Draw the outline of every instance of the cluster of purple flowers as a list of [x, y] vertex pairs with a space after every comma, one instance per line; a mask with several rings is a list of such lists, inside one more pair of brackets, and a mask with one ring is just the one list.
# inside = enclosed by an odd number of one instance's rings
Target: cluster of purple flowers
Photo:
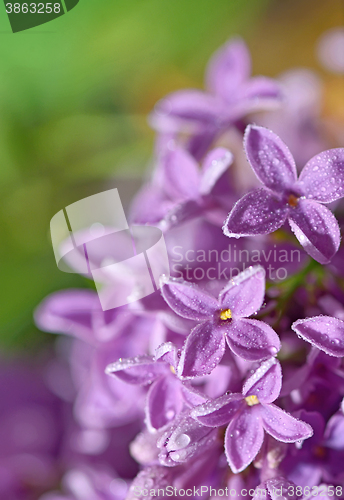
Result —
[[[162, 276], [162, 290], [131, 304], [103, 312], [95, 291], [69, 290], [48, 296], [35, 312], [36, 323], [42, 330], [69, 335], [64, 346], [64, 363], [69, 365], [64, 394], [70, 388], [69, 406], [73, 406], [68, 435], [78, 435], [78, 451], [69, 456], [60, 491], [46, 494], [40, 500], [119, 500], [177, 498], [211, 499], [239, 497], [274, 498], [344, 497], [344, 271], [340, 233], [343, 218], [344, 176], [344, 149], [324, 132], [308, 89], [310, 73], [297, 70], [276, 80], [251, 76], [250, 57], [244, 42], [236, 38], [225, 45], [211, 58], [206, 75], [206, 90], [180, 90], [159, 101], [149, 120], [158, 133], [154, 174], [132, 203], [131, 218], [134, 224], [152, 224], [163, 230], [171, 263], [177, 246], [182, 250], [177, 272], [171, 265], [171, 276]], [[224, 255], [229, 277], [206, 273], [213, 260]], [[273, 278], [265, 273], [279, 254], [283, 256], [284, 272]], [[228, 247], [235, 243], [236, 254], [245, 255], [244, 260], [229, 258]], [[197, 257], [190, 268], [187, 254], [191, 249]], [[189, 271], [197, 265], [199, 278], [191, 279]], [[289, 259], [291, 250], [298, 252], [298, 260]]]

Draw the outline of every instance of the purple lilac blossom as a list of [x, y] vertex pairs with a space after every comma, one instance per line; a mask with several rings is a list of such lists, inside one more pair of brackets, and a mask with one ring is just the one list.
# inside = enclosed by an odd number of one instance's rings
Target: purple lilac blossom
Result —
[[[131, 217], [135, 223], [155, 223], [160, 222], [160, 226], [164, 231], [185, 221], [201, 215], [208, 218], [221, 220], [221, 216], [217, 215], [217, 211], [222, 214], [228, 204], [228, 193], [225, 200], [221, 198], [218, 187], [219, 183], [229, 184], [225, 176], [234, 156], [227, 150], [223, 148], [216, 148], [209, 152], [204, 159], [200, 168], [191, 154], [175, 144], [162, 153], [152, 182], [144, 187], [134, 201], [132, 208]], [[154, 202], [155, 211], [151, 209]]]
[[298, 179], [295, 162], [286, 144], [273, 132], [267, 129], [250, 124], [245, 131], [244, 145], [248, 160], [258, 178], [264, 186], [248, 193], [236, 203], [228, 216], [223, 228], [225, 234], [230, 237], [254, 236], [260, 234], [267, 234], [277, 230], [288, 220], [291, 228], [297, 238], [309, 255], [322, 264], [328, 263], [337, 251], [340, 243], [340, 232], [338, 223], [330, 210], [323, 205], [344, 197], [344, 147], [321, 152], [306, 163]]
[[191, 137], [187, 149], [197, 158], [201, 158], [218, 136], [237, 121], [254, 111], [276, 107], [281, 99], [281, 93], [278, 83], [271, 79], [261, 76], [250, 78], [251, 68], [250, 56], [246, 45], [239, 37], [229, 41], [215, 53], [209, 63], [206, 73], [206, 92], [194, 89], [178, 91], [169, 95], [158, 102], [150, 118], [150, 123], [159, 133], [166, 134], [189, 133]]
[[179, 371], [178, 367], [180, 354], [176, 348], [172, 343], [165, 343], [158, 347], [154, 356], [139, 356], [129, 359], [122, 358], [106, 367], [106, 373], [112, 375], [130, 384], [146, 385], [151, 384], [147, 395], [145, 407], [146, 419], [146, 423], [149, 430], [158, 429], [166, 425], [180, 413], [185, 405], [190, 406], [198, 403], [204, 399], [201, 395], [192, 390], [191, 386], [182, 382], [178, 376]]
[[284, 105], [277, 110], [255, 116], [253, 122], [272, 130], [287, 144], [294, 157], [297, 168], [301, 169], [306, 162], [312, 157], [329, 147], [328, 141], [326, 139], [320, 117], [323, 94], [323, 87], [320, 77], [315, 73], [310, 70], [302, 68], [296, 68], [286, 72], [279, 76], [278, 81], [280, 82], [283, 93], [284, 101]]
[[248, 360], [261, 360], [277, 353], [280, 347], [280, 341], [277, 335], [270, 326], [263, 322], [248, 318], [259, 310], [263, 304], [265, 292], [265, 272], [259, 265], [247, 269], [231, 280], [222, 290], [217, 299], [194, 284], [170, 278], [164, 281], [162, 294], [167, 303], [176, 313], [185, 318], [191, 319], [199, 323], [191, 332], [184, 344], [178, 369], [178, 374], [184, 378], [209, 373], [218, 365], [223, 356], [226, 342], [234, 354]]
[[67, 493], [51, 492], [42, 496], [39, 500], [78, 500], [82, 498], [84, 500], [124, 500], [128, 489], [126, 482], [120, 478], [115, 477], [114, 474], [106, 470], [100, 470], [94, 469], [88, 466], [84, 466], [69, 470], [63, 478], [63, 489]]
[[218, 427], [228, 423], [225, 439], [225, 449], [228, 462], [233, 472], [239, 472], [245, 469], [257, 455], [263, 443], [264, 431], [273, 436], [276, 440], [288, 443], [299, 441], [309, 438], [313, 432], [311, 426], [295, 418], [272, 403], [278, 398], [281, 389], [282, 379], [281, 367], [277, 360], [271, 358], [262, 364], [244, 384], [242, 393], [225, 395], [215, 400], [207, 402], [191, 410], [191, 416], [196, 419], [202, 424], [209, 427]]
[[[344, 424], [344, 298], [341, 265], [342, 246], [329, 266], [319, 265], [330, 261], [340, 243], [337, 220], [324, 205], [331, 202], [341, 228], [344, 224], [342, 209], [344, 149], [320, 151], [338, 143], [323, 134], [326, 125], [320, 111], [319, 82], [307, 72], [291, 72], [278, 82], [262, 77], [250, 78], [250, 57], [243, 41], [234, 38], [213, 56], [207, 71], [206, 93], [198, 90], [175, 92], [159, 102], [150, 120], [158, 131], [154, 172], [131, 206], [133, 222], [160, 226], [164, 231], [168, 254], [177, 267], [171, 266], [174, 278], [165, 279], [162, 289], [130, 305], [103, 312], [94, 290], [69, 290], [49, 295], [35, 311], [36, 324], [45, 331], [66, 334], [57, 342], [58, 355], [45, 375], [57, 410], [49, 425], [50, 405], [39, 400], [40, 389], [33, 397], [24, 370], [22, 389], [29, 388], [22, 402], [39, 403], [42, 412], [36, 417], [13, 404], [18, 386], [3, 382], [2, 443], [4, 448], [0, 470], [0, 496], [10, 500], [122, 500], [166, 498], [166, 487], [174, 490], [168, 497], [213, 500], [235, 497], [221, 491], [234, 489], [239, 500], [279, 499], [344, 498]], [[254, 115], [254, 121], [275, 131], [252, 125], [247, 128], [242, 149], [242, 134], [252, 112], [278, 105], [279, 110]], [[103, 239], [97, 239], [91, 261], [100, 265], [108, 253]], [[118, 294], [105, 268], [100, 280], [110, 296]], [[137, 283], [124, 268], [122, 278], [128, 295]], [[80, 269], [80, 255], [76, 251], [68, 262], [74, 270]], [[292, 229], [310, 256], [296, 249]], [[224, 235], [220, 228], [232, 205], [242, 196], [229, 215]], [[268, 272], [276, 264], [284, 269], [279, 278]], [[30, 470], [24, 454], [38, 458]], [[227, 269], [218, 273], [219, 255]], [[34, 441], [38, 424], [41, 428], [40, 441]], [[308, 161], [297, 180], [296, 169]], [[117, 250], [125, 259], [125, 242]], [[191, 488], [191, 496], [176, 491]], [[226, 236], [244, 236], [238, 242]], [[199, 492], [202, 486], [216, 491]], [[285, 257], [278, 263], [279, 249]], [[301, 257], [289, 258], [296, 251]], [[340, 136], [340, 126], [333, 135]], [[288, 218], [291, 230], [284, 223]]]

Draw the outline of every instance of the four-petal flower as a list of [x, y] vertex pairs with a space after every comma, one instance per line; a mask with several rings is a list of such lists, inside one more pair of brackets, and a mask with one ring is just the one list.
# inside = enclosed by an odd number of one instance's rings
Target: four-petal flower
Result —
[[313, 431], [310, 425], [297, 419], [272, 403], [278, 398], [281, 389], [282, 377], [280, 364], [275, 358], [265, 361], [245, 383], [241, 394], [239, 393], [226, 395], [198, 406], [191, 410], [191, 416], [204, 425], [210, 427], [217, 427], [228, 424], [225, 437], [225, 450], [228, 462], [232, 470], [236, 473], [245, 469], [257, 455], [262, 445], [265, 431], [279, 441], [289, 443], [303, 440], [312, 436]]
[[167, 303], [176, 313], [185, 318], [191, 319], [199, 323], [190, 333], [184, 344], [178, 369], [179, 376], [186, 377], [210, 373], [221, 360], [225, 350], [225, 341], [235, 354], [247, 360], [255, 361], [264, 359], [276, 354], [281, 346], [279, 338], [272, 328], [264, 322], [248, 318], [259, 310], [263, 303], [265, 292], [265, 271], [260, 265], [248, 268], [231, 280], [220, 293], [218, 299], [211, 295], [194, 284], [176, 279], [170, 278], [165, 280], [162, 289], [162, 294]]
[[136, 198], [132, 210], [132, 218], [139, 223], [153, 223], [163, 220], [161, 227], [166, 230], [185, 221], [201, 215], [205, 217], [214, 219], [214, 213], [221, 212], [221, 218], [217, 215], [218, 225], [222, 224], [223, 218], [228, 209], [228, 194], [224, 198], [221, 188], [222, 183], [229, 190], [229, 183], [225, 176], [234, 159], [231, 152], [224, 148], [215, 148], [206, 155], [200, 166], [190, 153], [180, 147], [174, 146], [162, 154], [151, 184], [143, 188]]
[[192, 137], [188, 149], [198, 159], [202, 157], [217, 136], [231, 125], [249, 113], [263, 109], [275, 108], [281, 100], [281, 93], [279, 84], [272, 79], [260, 76], [251, 78], [251, 64], [249, 52], [244, 42], [238, 37], [228, 42], [216, 52], [209, 62], [206, 74], [206, 82], [207, 92], [195, 89], [179, 91], [170, 94], [157, 103], [150, 119], [151, 124], [158, 132], [166, 134], [175, 134], [181, 132], [191, 133]]
[[298, 179], [294, 160], [287, 146], [276, 134], [266, 128], [250, 125], [245, 130], [244, 145], [248, 160], [258, 178], [264, 186], [248, 193], [235, 204], [223, 227], [224, 234], [230, 237], [250, 236], [270, 233], [281, 227], [287, 220], [300, 243], [313, 258], [323, 264], [328, 263], [339, 248], [340, 240], [340, 230], [336, 219], [330, 210], [323, 205], [344, 197], [344, 148], [334, 149], [322, 152], [307, 162]]
[[155, 357], [147, 355], [139, 356], [133, 358], [121, 359], [107, 366], [106, 373], [115, 377], [129, 384], [146, 385], [151, 384], [148, 391], [145, 410], [147, 426], [149, 430], [153, 431], [166, 425], [174, 419], [181, 412], [185, 405], [189, 407], [204, 401], [205, 398], [196, 392], [186, 383], [181, 381], [177, 376], [179, 359], [176, 347], [170, 342], [166, 342], [156, 349]]

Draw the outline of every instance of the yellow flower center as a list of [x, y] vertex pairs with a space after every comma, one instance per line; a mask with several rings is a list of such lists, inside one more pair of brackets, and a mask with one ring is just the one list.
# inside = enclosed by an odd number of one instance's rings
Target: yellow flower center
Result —
[[253, 406], [259, 404], [259, 401], [257, 396], [256, 395], [252, 395], [247, 397], [246, 396], [245, 400], [248, 406]]
[[288, 198], [288, 203], [291, 207], [295, 208], [298, 204], [299, 199], [296, 196], [292, 194], [290, 194]]
[[171, 364], [170, 367], [170, 371], [174, 374], [176, 374], [176, 372], [173, 366]]
[[227, 320], [232, 318], [232, 313], [230, 309], [225, 309], [227, 310], [222, 310], [220, 314], [221, 321], [222, 320]]

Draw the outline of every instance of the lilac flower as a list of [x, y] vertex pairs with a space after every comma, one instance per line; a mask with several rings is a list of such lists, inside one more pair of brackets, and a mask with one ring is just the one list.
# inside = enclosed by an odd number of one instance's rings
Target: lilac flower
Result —
[[281, 468], [290, 480], [299, 485], [308, 486], [312, 487], [318, 485], [322, 481], [334, 484], [341, 481], [340, 477], [343, 471], [342, 465], [344, 457], [344, 441], [342, 436], [343, 428], [343, 415], [337, 413], [330, 418], [325, 428], [326, 421], [319, 412], [307, 412], [302, 410], [297, 412], [297, 416], [312, 427], [314, 433], [312, 437], [303, 444], [302, 448], [296, 451], [295, 449], [288, 449], [288, 454], [281, 464]]
[[124, 500], [127, 493], [128, 487], [125, 481], [109, 473], [109, 471], [88, 467], [90, 466], [79, 466], [68, 471], [63, 478], [63, 488], [66, 494], [61, 494], [57, 492], [51, 492], [42, 496], [39, 500]]
[[310, 411], [321, 409], [323, 415], [326, 419], [335, 411], [338, 405], [338, 400], [344, 393], [344, 372], [341, 366], [341, 360], [328, 355], [313, 346], [301, 367], [289, 369], [284, 378], [281, 392], [281, 396], [288, 396], [288, 405], [289, 409], [293, 408], [304, 409]]
[[[218, 463], [219, 455], [217, 451], [210, 453], [205, 453], [190, 460], [187, 464], [183, 464], [177, 467], [166, 467], [155, 464], [144, 469], [138, 474], [132, 483], [127, 496], [125, 500], [133, 500], [137, 499], [146, 500], [162, 500], [168, 497], [172, 499], [179, 499], [183, 496], [193, 499], [200, 499], [200, 486], [208, 483], [211, 476]], [[193, 492], [195, 487], [195, 495], [190, 496], [190, 491]], [[184, 490], [184, 495], [179, 494], [179, 490]]]
[[279, 441], [290, 443], [306, 439], [312, 435], [312, 428], [307, 424], [293, 417], [272, 403], [278, 398], [281, 389], [282, 377], [280, 364], [275, 358], [271, 358], [262, 364], [244, 384], [242, 394], [229, 394], [194, 408], [190, 415], [204, 425], [210, 427], [218, 427], [228, 423], [225, 438], [225, 450], [228, 462], [232, 470], [236, 473], [245, 469], [257, 455], [262, 445], [265, 431]]
[[[171, 486], [174, 476], [174, 470], [160, 466], [151, 466], [141, 471], [134, 480], [129, 490], [126, 500], [132, 500], [136, 499], [147, 500], [162, 500], [164, 497], [165, 489], [169, 486]], [[178, 498], [176, 495], [170, 496], [174, 500]], [[158, 492], [160, 491], [161, 495]]]
[[280, 98], [279, 85], [273, 80], [262, 76], [250, 78], [251, 68], [250, 55], [244, 42], [238, 37], [228, 42], [216, 52], [210, 61], [206, 74], [206, 84], [207, 92], [194, 89], [174, 92], [161, 100], [156, 106], [150, 120], [153, 127], [160, 132], [166, 134], [173, 134], [186, 131], [194, 136], [189, 146], [190, 152], [198, 158], [202, 157], [215, 138], [228, 127], [249, 113], [253, 111], [275, 107]]
[[326, 446], [330, 448], [344, 452], [344, 399], [341, 405], [341, 410], [335, 414], [329, 419], [325, 432], [324, 438]]
[[124, 318], [122, 309], [112, 309], [103, 313], [98, 296], [94, 291], [79, 289], [70, 289], [54, 293], [46, 297], [42, 303], [36, 308], [35, 315], [35, 321], [38, 327], [45, 331], [56, 333], [62, 333], [69, 334], [92, 345], [107, 341], [117, 335], [119, 326], [118, 322]]
[[70, 290], [49, 295], [40, 305], [35, 312], [35, 321], [41, 329], [56, 333], [64, 333], [81, 340], [74, 340], [71, 348], [70, 363], [77, 394], [74, 405], [76, 417], [80, 424], [86, 427], [95, 428], [110, 427], [123, 424], [138, 417], [142, 413], [137, 403], [144, 398], [141, 389], [136, 387], [129, 388], [117, 380], [111, 379], [105, 375], [104, 370], [109, 362], [124, 355], [133, 356], [139, 352], [147, 350], [150, 338], [154, 329], [154, 319], [148, 316], [134, 316], [125, 308], [119, 308], [103, 312], [98, 298], [95, 292], [84, 290]]
[[151, 384], [147, 397], [145, 410], [146, 416], [146, 422], [148, 429], [153, 430], [158, 429], [166, 425], [176, 417], [183, 409], [186, 404], [189, 407], [204, 401], [204, 397], [193, 391], [191, 387], [181, 381], [177, 375], [179, 362], [178, 351], [172, 343], [164, 343], [156, 351], [155, 357], [146, 355], [136, 357], [129, 359], [120, 359], [116, 362], [111, 364], [106, 367], [106, 373], [130, 384], [146, 385]]
[[214, 452], [219, 448], [219, 443], [217, 431], [211, 427], [206, 427], [191, 417], [189, 411], [185, 411], [179, 415], [159, 438], [157, 442], [157, 446], [160, 451], [158, 456], [160, 464], [170, 467], [176, 466], [182, 463], [187, 463], [192, 459], [202, 455]]
[[292, 324], [292, 329], [302, 338], [324, 352], [331, 356], [340, 357], [344, 357], [344, 321], [330, 316], [318, 316], [299, 320], [298, 320]]
[[313, 258], [323, 264], [329, 262], [338, 249], [340, 242], [340, 232], [338, 224], [334, 216], [323, 204], [332, 202], [344, 196], [344, 148], [328, 150], [317, 155], [307, 162], [298, 179], [294, 160], [288, 148], [280, 138], [271, 131], [262, 127], [249, 125], [245, 131], [244, 145], [248, 159], [255, 173], [264, 186], [248, 193], [235, 204], [226, 221], [223, 228], [225, 234], [230, 237], [250, 236], [270, 233], [281, 227], [287, 220], [300, 243]]
[[162, 290], [162, 295], [171, 308], [180, 316], [199, 322], [187, 338], [184, 345], [178, 367], [178, 375], [184, 377], [191, 377], [211, 372], [220, 362], [224, 354], [226, 341], [232, 351], [237, 355], [247, 360], [261, 360], [277, 353], [280, 347], [280, 342], [277, 335], [270, 326], [261, 321], [248, 318], [259, 310], [263, 303], [265, 291], [265, 272], [259, 265], [247, 269], [230, 281], [220, 293], [218, 299], [212, 296], [197, 286], [188, 282], [170, 278], [166, 280]]
[[[255, 488], [255, 493], [252, 498], [252, 500], [261, 500], [263, 497], [267, 500], [276, 500], [279, 498], [288, 498], [288, 500], [294, 500], [298, 499], [296, 493], [296, 486], [285, 478], [280, 476], [266, 480]], [[292, 492], [295, 492], [293, 495]]]
[[22, 358], [17, 360], [12, 359], [11, 364], [1, 356], [0, 368], [0, 499], [25, 500], [29, 498], [36, 498], [44, 491], [53, 487], [59, 479], [60, 445], [64, 438], [64, 418], [69, 408], [68, 404], [62, 401], [49, 390], [44, 381], [46, 368], [39, 359], [33, 359], [31, 364]]
[[319, 153], [328, 147], [327, 142], [323, 136], [323, 132], [320, 122], [320, 118], [323, 96], [323, 90], [320, 77], [313, 71], [306, 69], [293, 68], [279, 76], [278, 81], [280, 82], [283, 93], [283, 105], [279, 109], [267, 113], [261, 114], [255, 118], [254, 122], [275, 131], [288, 146], [294, 156], [297, 167], [302, 167], [310, 158]]
[[[210, 62], [207, 73], [207, 91], [187, 90], [169, 95], [158, 104], [150, 120], [159, 133], [156, 142], [156, 166], [150, 181], [137, 196], [131, 213], [136, 223], [157, 225], [164, 230], [172, 274], [186, 280], [162, 277], [162, 289], [137, 301], [137, 278], [147, 267], [139, 264], [130, 277], [124, 264], [120, 288], [114, 286], [113, 277], [104, 263], [110, 255], [101, 235], [87, 251], [90, 266], [100, 270], [98, 282], [106, 296], [121, 305], [123, 294], [136, 302], [103, 312], [97, 295], [91, 290], [70, 290], [49, 295], [35, 311], [36, 324], [44, 330], [70, 336], [58, 341], [58, 357], [44, 374], [54, 397], [47, 400], [37, 384], [32, 384], [26, 370], [18, 370], [21, 392], [4, 369], [2, 380], [2, 409], [0, 435], [0, 497], [22, 500], [37, 497], [61, 484], [61, 491], [47, 493], [39, 500], [124, 500], [165, 498], [167, 487], [191, 489], [193, 499], [216, 500], [228, 495], [197, 490], [201, 484], [218, 490], [227, 486], [242, 500], [255, 489], [254, 500], [286, 498], [308, 500], [312, 495], [296, 493], [294, 486], [343, 485], [344, 439], [344, 306], [343, 284], [337, 278], [337, 268], [341, 273], [340, 250], [329, 266], [319, 266], [306, 254], [325, 264], [337, 251], [340, 239], [337, 221], [325, 205], [344, 196], [344, 149], [325, 151], [320, 120], [319, 87], [308, 71], [284, 75], [285, 105], [273, 114], [257, 115], [257, 124], [269, 126], [287, 142], [296, 160], [276, 133], [253, 124], [247, 128], [242, 149], [242, 134], [250, 112], [281, 104], [279, 84], [263, 77], [250, 78], [250, 58], [243, 41], [236, 39], [222, 47]], [[127, 260], [128, 233], [116, 236], [114, 262]], [[84, 248], [68, 253], [67, 262], [75, 272], [83, 272]], [[289, 234], [277, 231], [287, 220], [297, 236], [289, 244]], [[250, 189], [255, 189], [236, 203], [223, 230], [219, 229], [232, 205]], [[264, 310], [265, 267], [271, 284]], [[307, 251], [292, 254], [298, 239]], [[297, 179], [296, 170], [314, 154]], [[229, 237], [256, 236], [243, 238], [234, 245]], [[341, 129], [332, 122], [333, 139]], [[284, 271], [278, 275], [275, 265], [280, 262]], [[172, 492], [172, 499], [190, 495]], [[283, 364], [284, 384], [277, 355]], [[250, 263], [263, 265], [245, 269]], [[338, 209], [339, 223], [344, 220]], [[63, 241], [62, 252], [69, 246]]]
[[[228, 183], [224, 177], [233, 160], [233, 155], [227, 150], [223, 148], [216, 148], [209, 152], [202, 162], [200, 169], [195, 159], [186, 151], [180, 147], [174, 146], [162, 154], [152, 182], [144, 188], [135, 199], [132, 209], [132, 217], [135, 222], [144, 223], [153, 223], [163, 220], [162, 227], [165, 230], [181, 222], [197, 216], [203, 215], [207, 218], [214, 217], [213, 213], [221, 209], [221, 205], [228, 204], [228, 189], [225, 197], [220, 198], [218, 186], [221, 181], [229, 189]], [[225, 210], [223, 206], [221, 213]]]

